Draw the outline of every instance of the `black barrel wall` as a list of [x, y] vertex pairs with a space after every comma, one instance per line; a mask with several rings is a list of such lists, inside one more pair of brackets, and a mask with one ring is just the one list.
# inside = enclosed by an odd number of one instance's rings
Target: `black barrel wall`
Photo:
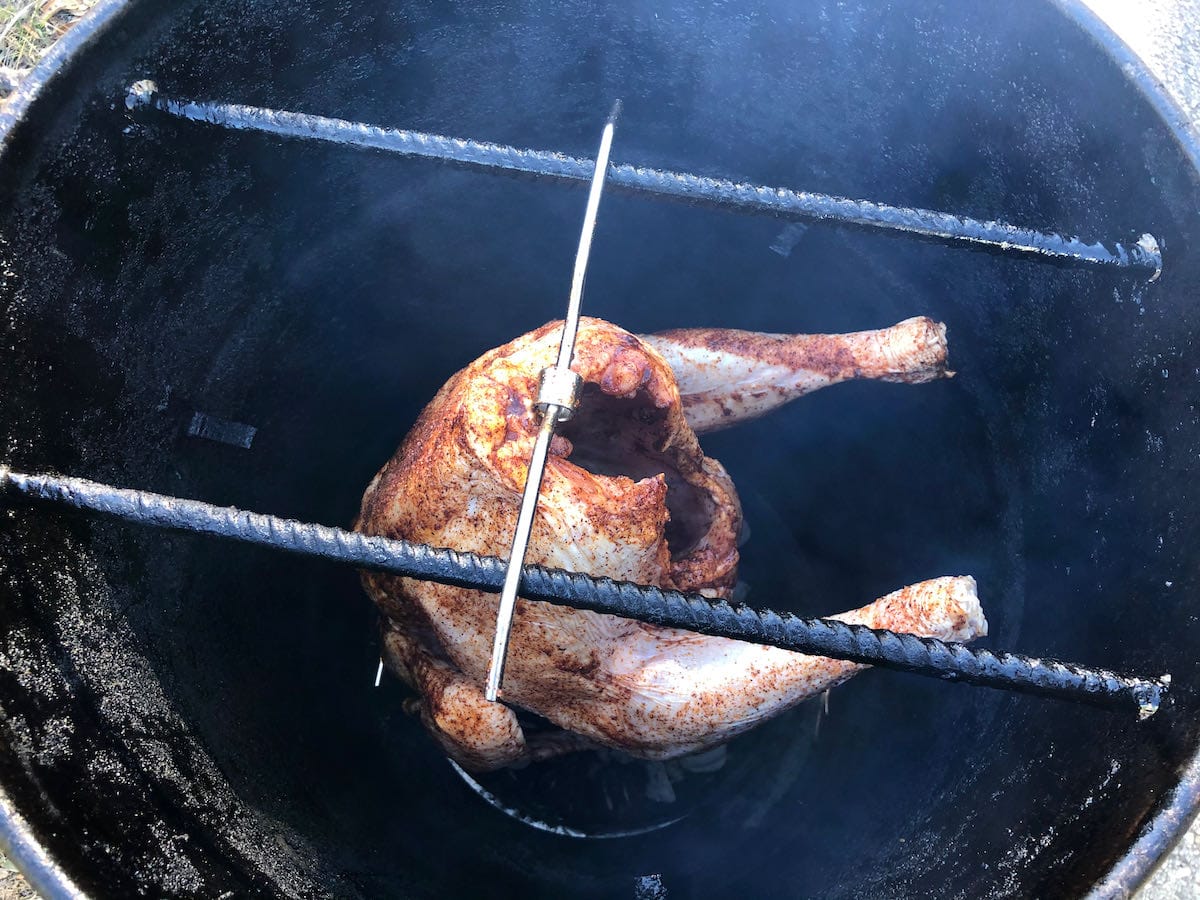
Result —
[[818, 616], [862, 604], [903, 584], [942, 574], [975, 574], [992, 629], [987, 646], [1172, 677], [1174, 705], [1145, 724], [1097, 710], [874, 671], [833, 692], [828, 713], [807, 706], [733, 743], [726, 764], [676, 824], [638, 837], [589, 841], [538, 832], [481, 802], [401, 707], [406, 693], [390, 678], [376, 689], [377, 619], [353, 572], [202, 538], [164, 535], [19, 502], [0, 507], [0, 792], [11, 850], [50, 891], [72, 884], [97, 896], [240, 895], [634, 897], [660, 882], [670, 897], [1075, 896], [1140, 876], [1175, 831], [1129, 849], [1164, 807], [1185, 816], [1196, 786], [1181, 776], [1198, 749], [1200, 548], [1197, 180], [1183, 148], [1103, 47], [1055, 4], [790, 3], [694, 5], [687, 3], [130, 3], [68, 61], [12, 129], [0, 157], [0, 461], [332, 524], [350, 523], [363, 489], [444, 379], [482, 351], [561, 314], [586, 194], [575, 187], [186, 122], [124, 104], [127, 85], [149, 77], [166, 96], [259, 105], [589, 156], [614, 97], [626, 104], [613, 160], [937, 209], [1118, 242], [1153, 232], [1164, 248], [1163, 275], [1069, 266], [816, 223], [796, 224], [615, 192], [604, 199], [584, 309], [638, 332], [691, 325], [820, 332], [876, 328], [919, 314], [947, 322], [955, 380], [917, 387], [853, 383], [819, 393], [774, 416], [704, 440], [737, 482], [752, 533], [742, 552], [748, 602]]

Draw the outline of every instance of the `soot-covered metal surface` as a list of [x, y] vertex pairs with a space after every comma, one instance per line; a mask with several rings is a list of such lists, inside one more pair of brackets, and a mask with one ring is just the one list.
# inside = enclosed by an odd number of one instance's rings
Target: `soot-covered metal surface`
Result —
[[[362, 489], [446, 376], [483, 350], [555, 316], [566, 291], [583, 193], [567, 187], [214, 128], [124, 108], [126, 86], [149, 77], [171, 96], [234, 101], [587, 155], [612, 96], [626, 100], [616, 161], [799, 187], [1124, 240], [1148, 230], [1162, 240], [1168, 268], [1154, 286], [1113, 271], [1089, 271], [818, 225], [809, 227], [615, 194], [606, 199], [589, 279], [588, 310], [638, 332], [696, 324], [795, 332], [872, 328], [922, 313], [948, 322], [955, 381], [921, 388], [846, 384], [704, 444], [737, 481], [752, 532], [742, 558], [750, 601], [816, 615], [859, 604], [902, 584], [943, 573], [975, 574], [992, 627], [991, 644], [1175, 677], [1175, 706], [1144, 725], [1095, 711], [872, 672], [834, 693], [828, 714], [804, 708], [734, 742], [722, 767], [675, 796], [682, 820], [639, 838], [585, 841], [534, 831], [479, 800], [403, 711], [399, 686], [372, 687], [378, 653], [374, 614], [351, 573], [195, 538], [165, 537], [46, 509], [6, 508], [0, 536], [0, 736], [4, 798], [74, 883], [99, 895], [272, 892], [395, 895], [631, 896], [651, 876], [672, 896], [1055, 895], [1083, 893], [1121, 857], [1196, 749], [1196, 449], [1200, 426], [1189, 396], [1197, 375], [1195, 179], [1170, 133], [1100, 48], [1051, 5], [1015, 17], [979, 2], [932, 14], [914, 4], [772, 4], [756, 13], [641, 5], [357, 6], [219, 2], [164, 9], [132, 2], [31, 109], [4, 149], [2, 433], [4, 460], [333, 524], [351, 521]], [[669, 821], [671, 804], [646, 793], [644, 804]]]

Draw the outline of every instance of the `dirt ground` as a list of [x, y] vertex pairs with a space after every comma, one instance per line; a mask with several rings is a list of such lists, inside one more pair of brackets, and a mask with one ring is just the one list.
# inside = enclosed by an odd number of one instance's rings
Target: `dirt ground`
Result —
[[11, 863], [2, 857], [0, 858], [0, 900], [37, 900], [38, 896], [15, 870], [11, 868]]

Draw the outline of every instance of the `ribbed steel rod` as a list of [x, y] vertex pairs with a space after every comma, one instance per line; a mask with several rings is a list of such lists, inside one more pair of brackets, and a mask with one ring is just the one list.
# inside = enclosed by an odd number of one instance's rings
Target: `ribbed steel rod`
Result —
[[[1057, 661], [992, 651], [826, 619], [809, 619], [656, 588], [534, 566], [523, 567], [521, 597], [708, 634], [974, 684], [1130, 710], [1143, 719], [1155, 714], [1165, 698], [1171, 676], [1147, 678]], [[495, 593], [501, 590], [507, 564], [503, 560], [383, 538], [147, 492], [118, 488], [84, 479], [15, 472], [0, 466], [0, 490], [114, 516], [134, 523], [208, 534], [361, 567]]]
[[[724, 179], [625, 164], [610, 165], [608, 183], [622, 189], [777, 216], [808, 218], [873, 228], [999, 250], [1100, 265], [1150, 270], [1150, 281], [1156, 280], [1162, 270], [1162, 255], [1157, 240], [1148, 232], [1132, 238], [1127, 244], [1093, 241], [939, 211], [904, 207], [780, 187], [769, 187]], [[439, 159], [489, 171], [522, 173], [583, 182], [591, 181], [595, 162], [558, 153], [403, 129], [395, 129], [298, 112], [227, 103], [188, 100], [162, 96], [152, 81], [140, 81], [127, 88], [126, 103], [129, 108], [152, 108], [176, 117], [223, 127], [379, 150], [403, 155]]]

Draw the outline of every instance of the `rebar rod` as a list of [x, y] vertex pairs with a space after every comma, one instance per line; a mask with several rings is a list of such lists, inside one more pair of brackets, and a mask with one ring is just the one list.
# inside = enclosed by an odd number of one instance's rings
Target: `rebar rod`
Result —
[[[653, 587], [534, 566], [523, 567], [520, 595], [527, 599], [593, 611], [706, 634], [780, 647], [788, 650], [890, 668], [937, 678], [1134, 711], [1141, 720], [1154, 714], [1166, 698], [1170, 675], [1148, 678], [1049, 659], [1027, 657], [825, 619], [806, 618]], [[115, 517], [138, 524], [203, 533], [369, 569], [495, 593], [501, 589], [507, 565], [503, 560], [312, 524], [148, 492], [119, 488], [79, 478], [15, 472], [0, 466], [0, 496], [9, 491]]]
[[[616, 188], [782, 217], [814, 219], [890, 231], [968, 245], [1089, 264], [1149, 270], [1151, 282], [1162, 272], [1162, 255], [1157, 240], [1149, 233], [1138, 234], [1126, 243], [1090, 241], [995, 221], [780, 187], [769, 187], [725, 179], [624, 164], [611, 164], [607, 181]], [[532, 174], [570, 181], [590, 182], [595, 162], [551, 151], [536, 150], [404, 129], [394, 129], [297, 112], [226, 103], [195, 101], [162, 96], [153, 82], [143, 80], [128, 87], [126, 101], [128, 108], [150, 108], [184, 119], [232, 129], [317, 140], [457, 163], [488, 171]]]

